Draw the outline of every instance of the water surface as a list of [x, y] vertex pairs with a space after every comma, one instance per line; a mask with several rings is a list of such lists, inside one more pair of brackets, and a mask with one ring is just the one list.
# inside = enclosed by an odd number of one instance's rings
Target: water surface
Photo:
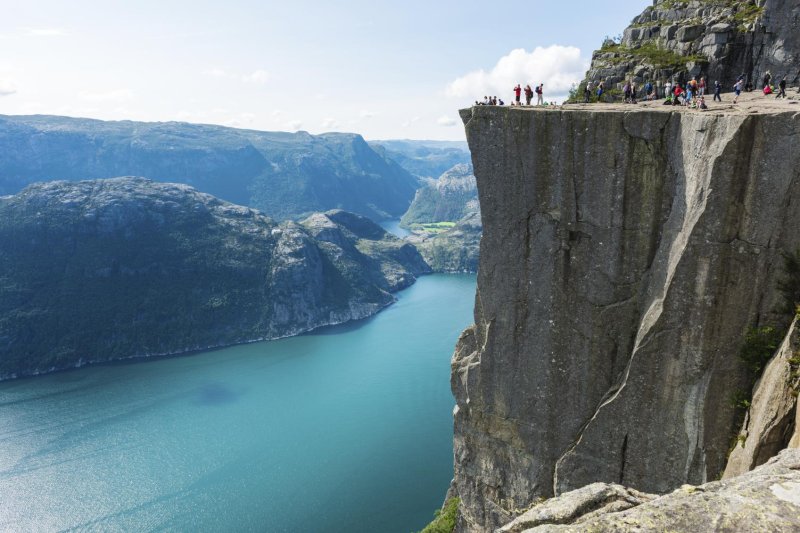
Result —
[[370, 320], [290, 339], [239, 346], [185, 357], [93, 367], [0, 384], [0, 530], [187, 531], [405, 532], [421, 529], [441, 502], [452, 475], [452, 399], [449, 389], [449, 359], [460, 331], [472, 321], [475, 276], [427, 276], [399, 295], [399, 302]]
[[412, 233], [404, 228], [400, 227], [400, 219], [394, 219], [392, 220], [387, 220], [380, 223], [380, 226], [386, 231], [394, 235], [399, 238], [404, 238], [410, 235]]

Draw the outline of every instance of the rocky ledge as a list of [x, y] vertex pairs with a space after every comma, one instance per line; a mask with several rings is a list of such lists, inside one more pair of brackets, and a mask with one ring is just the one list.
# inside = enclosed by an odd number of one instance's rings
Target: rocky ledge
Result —
[[500, 529], [496, 533], [540, 533], [573, 532], [578, 533], [668, 531], [676, 533], [694, 533], [698, 531], [711, 531], [792, 532], [800, 530], [800, 450], [785, 451], [762, 467], [730, 480], [713, 482], [700, 486], [687, 485], [661, 497], [641, 493], [616, 485], [597, 483], [539, 504]]
[[157, 183], [139, 177], [78, 182], [53, 182], [31, 185], [17, 195], [0, 198], [0, 380], [98, 362], [127, 358], [180, 353], [237, 343], [295, 335], [326, 325], [367, 317], [394, 301], [393, 293], [431, 270], [413, 247], [388, 234], [364, 217], [339, 211], [315, 215], [301, 223], [277, 223], [253, 209], [224, 202], [185, 185]]

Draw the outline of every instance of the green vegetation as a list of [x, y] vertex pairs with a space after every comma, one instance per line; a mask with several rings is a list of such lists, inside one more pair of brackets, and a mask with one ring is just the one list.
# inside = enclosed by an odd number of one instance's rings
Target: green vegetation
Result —
[[745, 341], [739, 353], [739, 357], [744, 363], [753, 376], [758, 376], [779, 347], [786, 333], [771, 326], [766, 326], [759, 328], [751, 328], [747, 333], [745, 337]]
[[698, 55], [682, 55], [670, 50], [659, 47], [655, 42], [646, 42], [640, 46], [634, 48], [621, 45], [607, 45], [600, 51], [616, 53], [614, 57], [605, 59], [608, 63], [615, 64], [630, 62], [634, 60], [640, 63], [649, 65], [656, 69], [669, 69], [678, 70], [686, 68], [687, 63], [706, 63], [709, 61], [704, 56]]
[[445, 503], [444, 509], [437, 509], [434, 514], [434, 520], [423, 529], [420, 533], [453, 533], [456, 524], [458, 509], [460, 502], [460, 498], [452, 498]]
[[445, 221], [440, 222], [428, 223], [421, 224], [415, 223], [410, 225], [411, 230], [417, 232], [423, 232], [431, 234], [436, 234], [441, 233], [455, 226], [457, 222]]

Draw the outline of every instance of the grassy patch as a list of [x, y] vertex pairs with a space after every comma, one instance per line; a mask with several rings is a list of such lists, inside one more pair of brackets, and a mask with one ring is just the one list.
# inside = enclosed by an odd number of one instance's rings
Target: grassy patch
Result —
[[699, 55], [682, 55], [667, 49], [661, 48], [654, 42], [647, 42], [638, 47], [634, 48], [621, 45], [608, 45], [600, 50], [604, 52], [613, 52], [616, 56], [604, 60], [611, 64], [617, 64], [635, 61], [639, 63], [649, 65], [656, 69], [670, 69], [677, 70], [685, 68], [687, 63], [694, 62], [707, 63], [708, 60], [704, 57]]
[[444, 222], [427, 223], [423, 224], [417, 223], [411, 224], [410, 229], [415, 232], [422, 232], [426, 233], [435, 234], [441, 233], [449, 229], [453, 228], [456, 224], [456, 222], [442, 221]]
[[436, 510], [434, 514], [434, 520], [423, 529], [420, 533], [452, 533], [455, 527], [460, 498], [452, 498], [445, 503], [444, 508]]

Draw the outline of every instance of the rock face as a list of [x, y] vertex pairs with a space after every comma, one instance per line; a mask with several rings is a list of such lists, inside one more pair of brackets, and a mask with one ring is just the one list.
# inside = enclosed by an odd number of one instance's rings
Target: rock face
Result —
[[764, 74], [770, 70], [774, 77], [788, 75], [789, 84], [800, 82], [800, 70], [796, 67], [800, 59], [800, 5], [782, 0], [730, 0], [690, 1], [656, 0], [623, 33], [621, 42], [606, 41], [602, 48], [594, 53], [591, 67], [586, 80], [595, 83], [605, 79], [607, 88], [621, 85], [626, 79], [633, 79], [641, 85], [646, 81], [663, 82], [673, 76], [680, 81], [686, 81], [693, 76], [705, 76], [713, 87], [713, 80], [719, 80], [728, 92], [739, 75], [744, 74], [758, 89]]
[[479, 189], [483, 226], [474, 326], [462, 334], [452, 361], [452, 387], [457, 403], [454, 415], [455, 492], [462, 502], [458, 531], [483, 531], [502, 526], [539, 497], [549, 497], [599, 481], [618, 483], [646, 492], [666, 492], [687, 483], [700, 484], [721, 475], [736, 421], [730, 395], [746, 386], [745, 372], [736, 355], [748, 328], [767, 321], [780, 300], [776, 285], [782, 266], [781, 253], [800, 247], [800, 176], [800, 122], [796, 113], [743, 114], [693, 113], [656, 109], [631, 113], [612, 110], [554, 111], [479, 106], [462, 111]]
[[333, 133], [315, 136], [304, 132], [292, 133], [245, 130], [217, 126], [180, 123], [111, 122], [50, 116], [0, 116], [0, 194], [14, 194], [30, 183], [39, 181], [108, 178], [130, 175], [143, 176], [157, 181], [184, 183], [228, 201], [256, 208], [276, 219], [299, 219], [313, 212], [340, 208], [379, 220], [399, 217], [407, 210], [417, 187], [417, 179], [394, 162], [372, 149], [360, 135]]
[[279, 224], [252, 209], [224, 202], [185, 185], [157, 183], [137, 177], [106, 180], [44, 183], [30, 186], [17, 195], [0, 198], [0, 379], [33, 374], [100, 361], [184, 352], [237, 343], [293, 335], [316, 328], [369, 316], [394, 301], [390, 293], [412, 283], [417, 275], [431, 271], [411, 245], [391, 236], [364, 217], [338, 211], [315, 215], [300, 225], [290, 222]]
[[794, 532], [800, 529], [800, 450], [787, 450], [764, 466], [731, 480], [709, 483], [699, 487], [684, 486], [670, 494], [657, 498], [611, 485], [598, 484], [569, 493], [544, 503], [502, 528], [498, 532], [535, 533], [574, 532], [579, 533], [665, 531], [680, 533], [694, 533], [698, 531], [729, 531]]
[[795, 421], [797, 403], [798, 377], [800, 337], [796, 322], [792, 325], [775, 357], [769, 362], [755, 387], [751, 404], [734, 448], [731, 453], [723, 477], [727, 479], [745, 473], [762, 464], [787, 447], [796, 430]]

